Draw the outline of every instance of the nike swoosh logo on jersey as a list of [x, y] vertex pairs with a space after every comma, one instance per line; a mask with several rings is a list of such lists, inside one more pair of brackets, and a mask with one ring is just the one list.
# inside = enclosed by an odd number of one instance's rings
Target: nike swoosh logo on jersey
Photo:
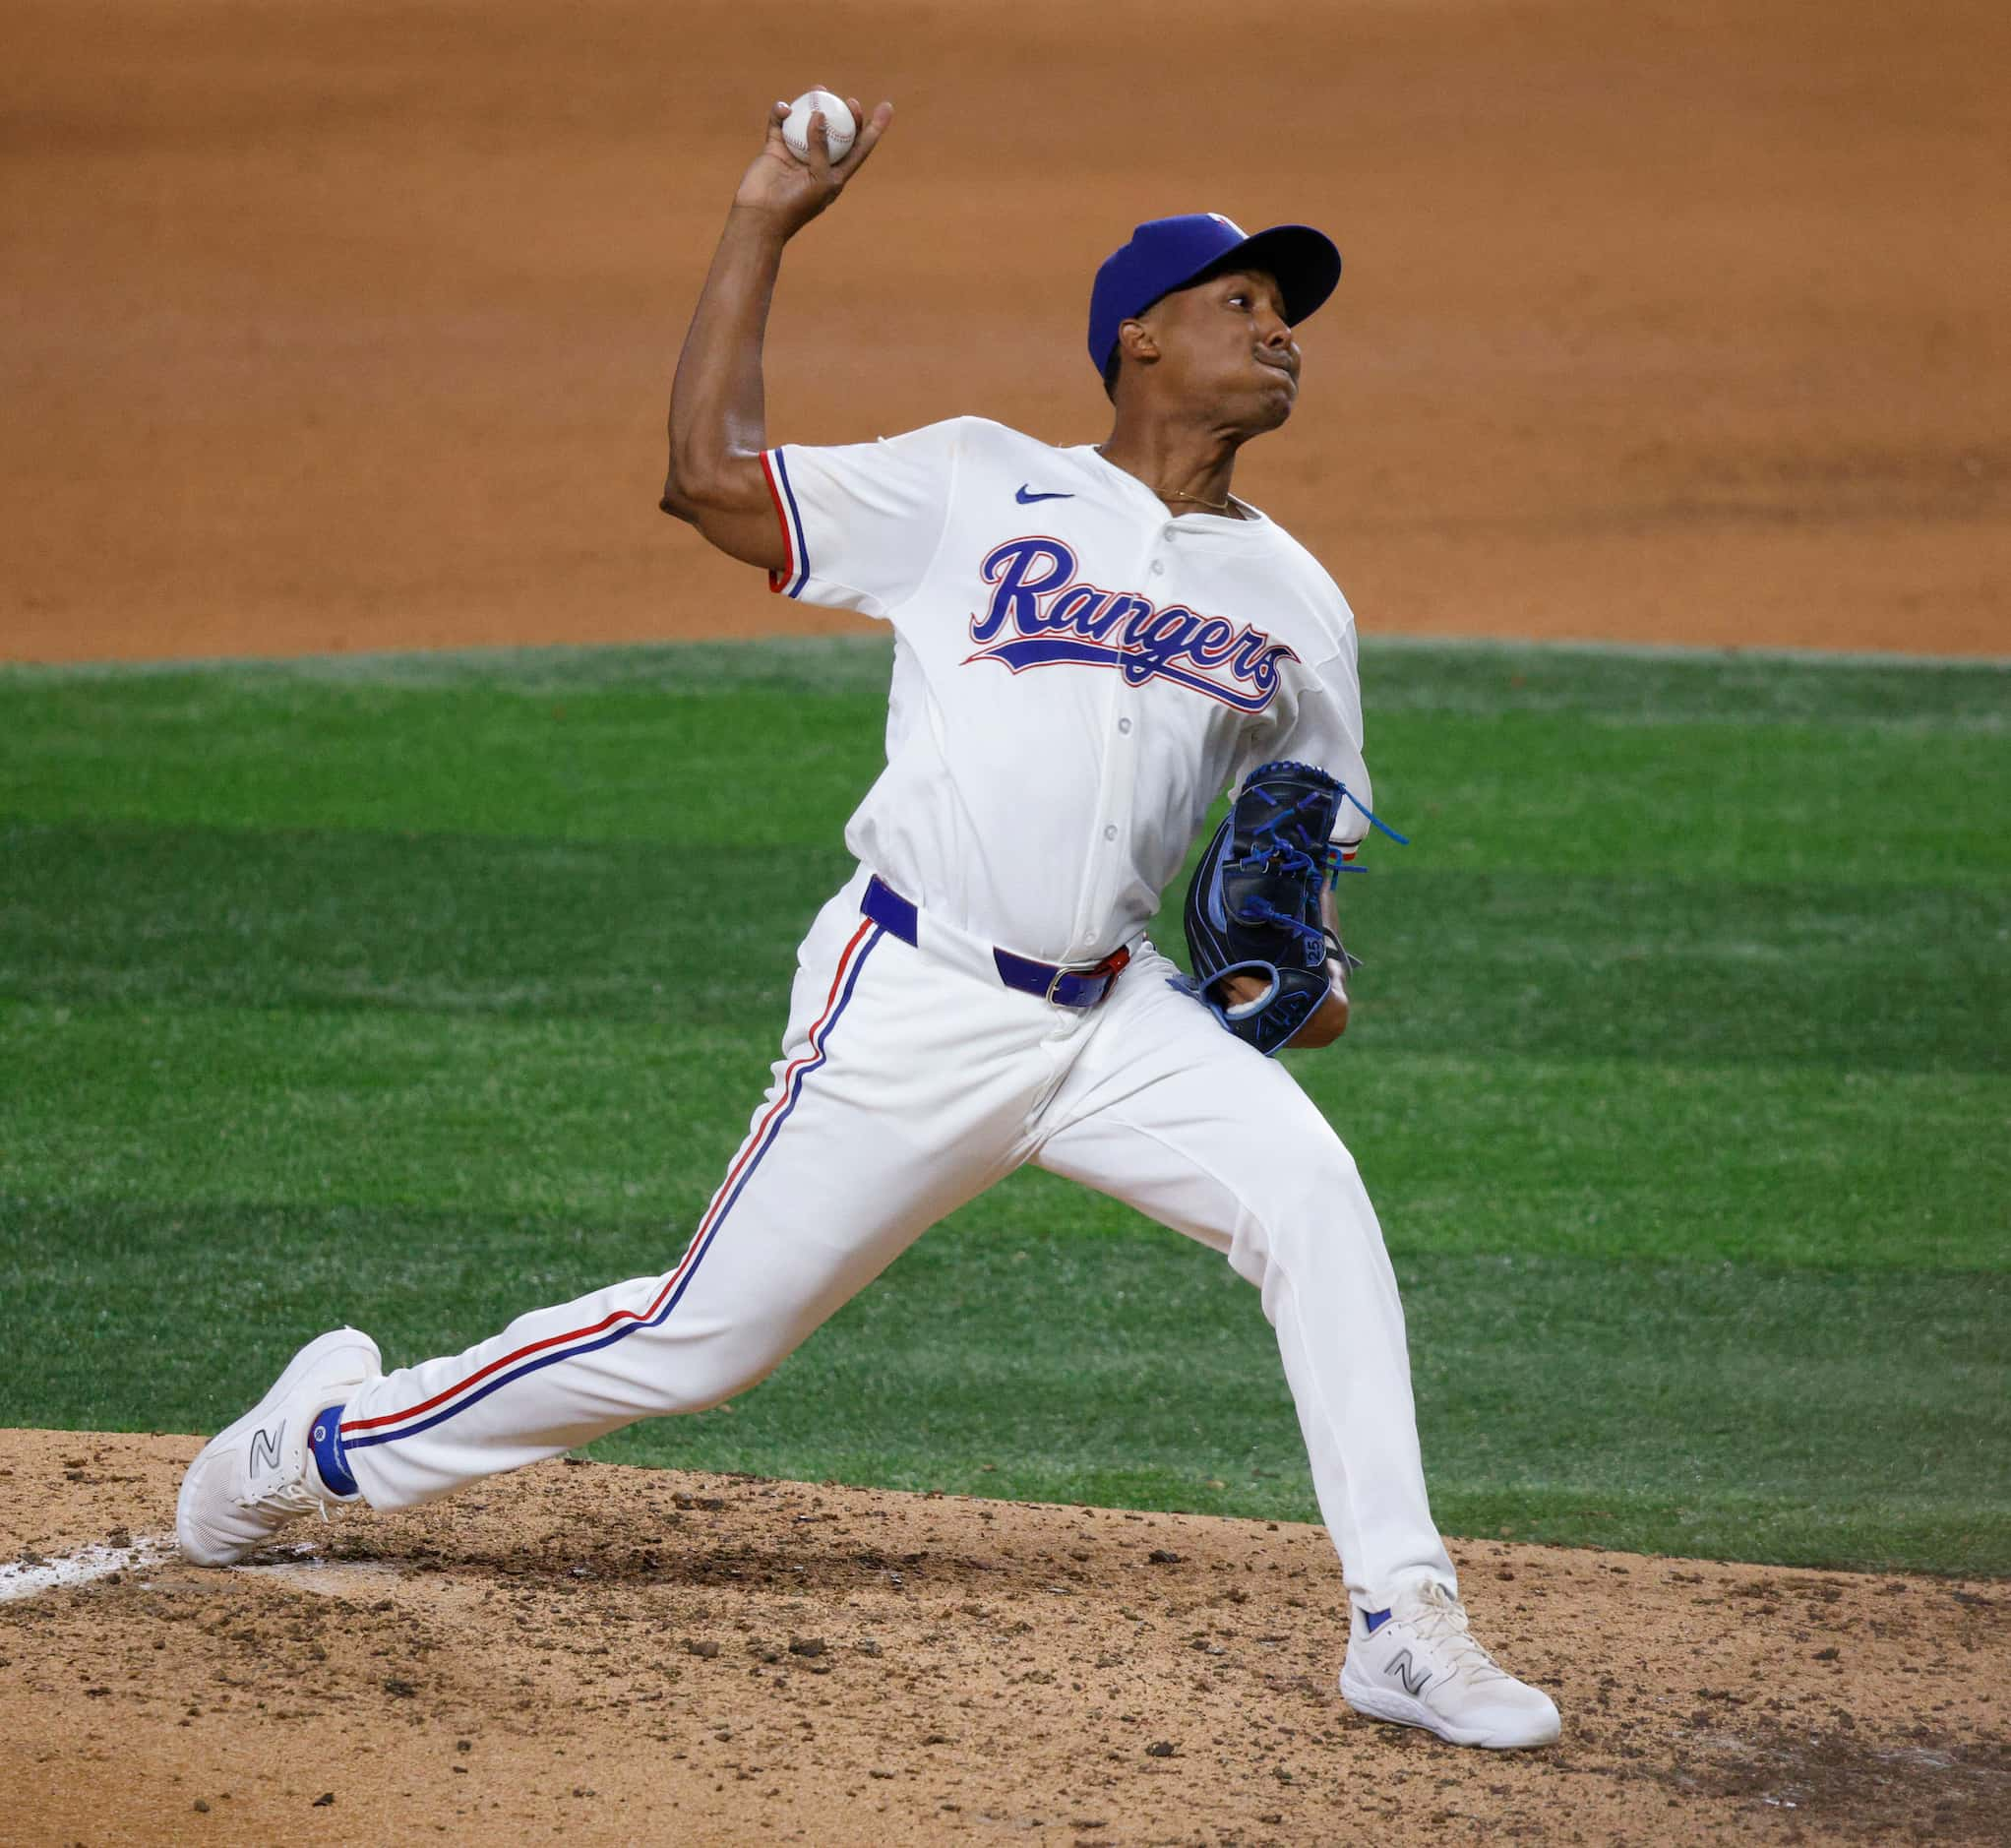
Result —
[[1029, 505], [1048, 500], [1062, 498], [1074, 498], [1073, 493], [1062, 492], [1030, 492], [1030, 484], [1022, 484], [1015, 494], [1015, 501], [1021, 505]]

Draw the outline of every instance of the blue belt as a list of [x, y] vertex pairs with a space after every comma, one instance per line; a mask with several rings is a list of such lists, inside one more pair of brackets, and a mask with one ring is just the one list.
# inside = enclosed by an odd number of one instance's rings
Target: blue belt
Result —
[[[991, 953], [1000, 977], [1005, 986], [1039, 996], [1055, 1005], [1087, 1010], [1104, 1001], [1129, 959], [1129, 951], [1123, 947], [1091, 968], [1072, 969], [1024, 957], [995, 947]], [[860, 908], [863, 914], [912, 947], [917, 943], [918, 908], [876, 876], [871, 879]]]

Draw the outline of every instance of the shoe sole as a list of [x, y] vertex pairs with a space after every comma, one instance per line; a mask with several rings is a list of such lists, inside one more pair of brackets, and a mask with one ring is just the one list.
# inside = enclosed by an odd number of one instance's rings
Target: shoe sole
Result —
[[1418, 1699], [1390, 1691], [1370, 1689], [1349, 1682], [1344, 1669], [1339, 1686], [1344, 1699], [1354, 1710], [1371, 1718], [1423, 1729], [1453, 1745], [1491, 1750], [1520, 1750], [1540, 1748], [1557, 1742], [1561, 1723], [1554, 1716], [1547, 1728], [1510, 1735], [1489, 1728], [1461, 1729]]
[[188, 1538], [193, 1489], [213, 1459], [251, 1429], [264, 1423], [275, 1405], [300, 1387], [318, 1367], [342, 1348], [360, 1345], [369, 1351], [371, 1371], [353, 1384], [359, 1384], [381, 1371], [381, 1353], [372, 1337], [347, 1326], [321, 1335], [299, 1350], [263, 1399], [205, 1446], [185, 1474], [177, 1499], [176, 1534], [178, 1551], [191, 1563], [204, 1566], [229, 1566], [256, 1548], [243, 1548], [224, 1556], [210, 1556], [194, 1547]]

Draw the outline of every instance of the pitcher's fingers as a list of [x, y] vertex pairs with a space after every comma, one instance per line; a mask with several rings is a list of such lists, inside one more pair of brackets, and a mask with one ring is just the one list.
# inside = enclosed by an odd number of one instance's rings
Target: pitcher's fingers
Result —
[[807, 128], [807, 141], [810, 170], [820, 184], [829, 184], [832, 178], [832, 164], [829, 157], [826, 120], [823, 110], [811, 112]]
[[764, 143], [766, 147], [787, 154], [788, 150], [782, 132], [782, 127], [790, 111], [790, 103], [778, 99], [769, 107], [765, 128]]
[[[892, 101], [886, 100], [878, 105], [870, 118], [861, 125], [853, 146], [846, 156], [835, 165], [834, 172], [841, 181], [849, 179], [868, 158], [892, 120], [894, 111]], [[856, 122], [860, 119], [858, 104], [849, 102]]]

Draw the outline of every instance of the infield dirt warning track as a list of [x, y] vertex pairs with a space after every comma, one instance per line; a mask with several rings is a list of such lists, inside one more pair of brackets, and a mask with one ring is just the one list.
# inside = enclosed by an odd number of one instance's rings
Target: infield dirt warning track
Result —
[[748, 634], [851, 622], [787, 604], [657, 514], [666, 390], [684, 324], [769, 99], [821, 82], [899, 107], [895, 128], [858, 186], [791, 251], [768, 346], [770, 439], [855, 441], [972, 411], [1070, 444], [1103, 436], [1105, 407], [1082, 343], [1092, 271], [1139, 218], [1197, 209], [1329, 228], [1348, 260], [1339, 294], [1305, 330], [1306, 391], [1292, 427], [1250, 450], [1237, 485], [1314, 549], [1349, 592], [1366, 630], [2011, 654], [2011, 370], [2004, 357], [2011, 192], [2011, 10], [1992, 0], [1597, 6], [1556, 0], [1348, 0], [1337, 4], [779, 5], [775, 0], [384, 0], [279, 7], [249, 0], [9, 0], [0, 84], [0, 293], [8, 491], [0, 500], [0, 658], [142, 657]]

